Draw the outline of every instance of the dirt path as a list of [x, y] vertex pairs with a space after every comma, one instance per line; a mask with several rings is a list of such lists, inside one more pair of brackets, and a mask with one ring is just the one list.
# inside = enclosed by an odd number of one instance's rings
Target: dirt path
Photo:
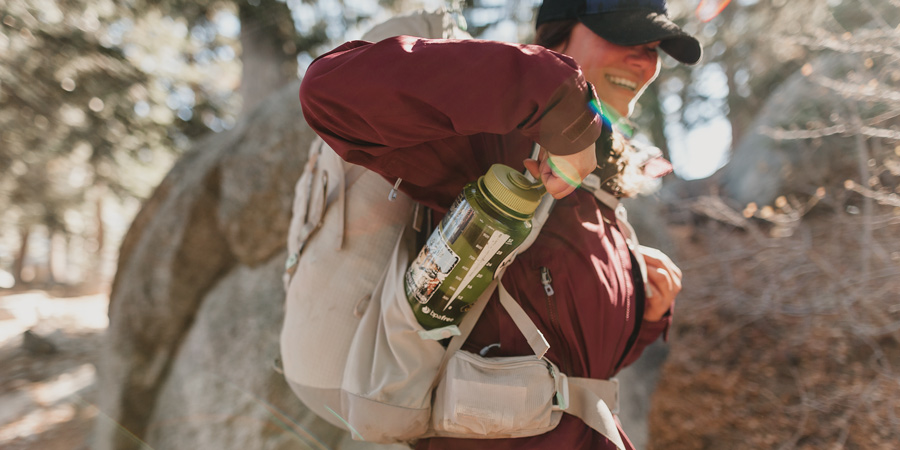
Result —
[[[104, 294], [66, 298], [56, 298], [40, 290], [6, 295], [0, 293], [0, 448], [7, 449], [76, 450], [89, 448], [88, 439], [97, 410], [94, 406], [96, 370], [95, 364], [102, 335], [107, 326], [108, 297]], [[27, 329], [34, 335], [25, 337]]]

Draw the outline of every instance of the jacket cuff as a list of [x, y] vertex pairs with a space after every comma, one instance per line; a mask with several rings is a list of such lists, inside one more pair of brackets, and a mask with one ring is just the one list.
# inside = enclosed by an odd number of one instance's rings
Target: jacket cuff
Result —
[[540, 145], [556, 155], [567, 155], [576, 153], [583, 150], [592, 144], [600, 137], [602, 130], [602, 118], [592, 107], [590, 103], [599, 101], [592, 86], [579, 75], [572, 78], [557, 89], [549, 103], [549, 108], [545, 114], [538, 123], [539, 128], [536, 140]]
[[643, 320], [642, 326], [642, 332], [647, 333], [647, 336], [652, 336], [653, 340], [661, 334], [665, 342], [668, 342], [668, 332], [672, 322], [671, 309], [660, 320], [656, 321]]

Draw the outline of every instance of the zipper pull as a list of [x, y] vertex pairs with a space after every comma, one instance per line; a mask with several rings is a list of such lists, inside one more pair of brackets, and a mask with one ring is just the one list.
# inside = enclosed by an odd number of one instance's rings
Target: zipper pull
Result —
[[543, 285], [546, 295], [550, 296], [554, 295], [554, 290], [551, 284], [552, 280], [549, 269], [545, 267], [541, 267], [541, 284]]
[[403, 179], [398, 177], [389, 193], [388, 197], [389, 201], [395, 201], [398, 195], [398, 190], [400, 185]]

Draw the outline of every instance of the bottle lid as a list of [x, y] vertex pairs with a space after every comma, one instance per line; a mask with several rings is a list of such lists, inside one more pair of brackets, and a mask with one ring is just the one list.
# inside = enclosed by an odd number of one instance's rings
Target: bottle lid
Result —
[[483, 183], [491, 200], [510, 210], [515, 213], [525, 216], [531, 216], [539, 205], [545, 190], [540, 180], [533, 182], [517, 171], [508, 166], [500, 164], [493, 164], [483, 178]]

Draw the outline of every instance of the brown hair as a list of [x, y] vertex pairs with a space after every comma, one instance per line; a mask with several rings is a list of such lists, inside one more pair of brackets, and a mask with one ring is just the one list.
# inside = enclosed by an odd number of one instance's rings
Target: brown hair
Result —
[[534, 44], [542, 46], [546, 48], [551, 49], [567, 44], [572, 30], [578, 22], [576, 19], [563, 20], [553, 21], [544, 23], [537, 27], [534, 40]]

